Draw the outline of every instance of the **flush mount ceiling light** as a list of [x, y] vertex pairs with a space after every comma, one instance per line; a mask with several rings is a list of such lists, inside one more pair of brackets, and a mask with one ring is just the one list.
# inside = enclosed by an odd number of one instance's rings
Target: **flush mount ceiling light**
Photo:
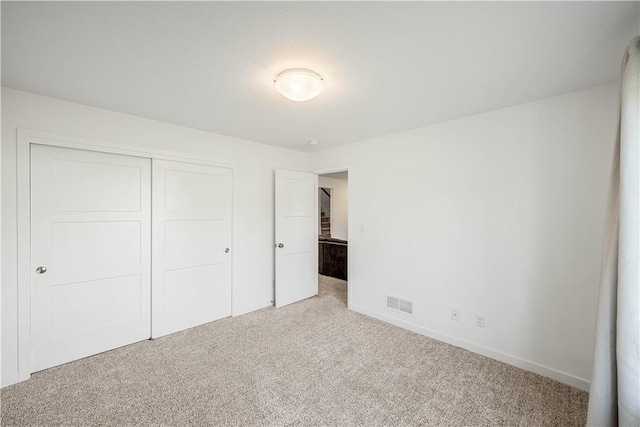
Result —
[[311, 99], [320, 94], [323, 88], [323, 79], [319, 74], [311, 70], [298, 68], [285, 70], [278, 74], [274, 80], [275, 86], [279, 93], [290, 100], [297, 101], [306, 101]]

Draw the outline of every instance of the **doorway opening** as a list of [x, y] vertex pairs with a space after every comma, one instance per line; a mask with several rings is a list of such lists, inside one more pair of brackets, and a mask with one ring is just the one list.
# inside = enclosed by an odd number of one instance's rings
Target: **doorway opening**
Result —
[[348, 304], [348, 175], [348, 171], [342, 171], [318, 175], [318, 268], [318, 274], [319, 294], [334, 297], [342, 301], [347, 308]]

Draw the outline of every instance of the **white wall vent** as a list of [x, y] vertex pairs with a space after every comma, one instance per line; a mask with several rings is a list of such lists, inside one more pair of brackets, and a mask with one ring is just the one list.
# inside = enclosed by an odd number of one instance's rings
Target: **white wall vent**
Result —
[[400, 300], [397, 298], [389, 296], [387, 296], [387, 308], [395, 310], [399, 310], [399, 304]]
[[399, 311], [409, 314], [412, 314], [412, 302], [402, 300], [398, 301], [400, 302]]
[[412, 302], [404, 300], [390, 296], [386, 296], [386, 307], [391, 310], [398, 311], [411, 315], [413, 312], [413, 306]]

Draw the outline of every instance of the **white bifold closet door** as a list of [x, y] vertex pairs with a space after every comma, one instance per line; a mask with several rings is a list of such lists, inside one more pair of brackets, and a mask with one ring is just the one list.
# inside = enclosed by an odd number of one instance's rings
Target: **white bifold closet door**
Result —
[[153, 282], [152, 303], [152, 334], [154, 338], [212, 321], [231, 315], [231, 230], [232, 176], [231, 169], [195, 164], [153, 159], [153, 223], [152, 278]]
[[151, 159], [39, 145], [31, 145], [31, 339], [32, 371], [36, 371], [145, 339], [150, 337], [151, 251], [151, 163]]

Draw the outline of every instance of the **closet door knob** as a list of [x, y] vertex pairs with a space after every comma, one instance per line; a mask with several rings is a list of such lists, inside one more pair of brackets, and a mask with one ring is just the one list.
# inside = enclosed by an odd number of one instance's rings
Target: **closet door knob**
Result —
[[284, 244], [282, 243], [278, 243], [277, 247], [279, 248], [283, 248], [284, 246]]
[[47, 268], [44, 266], [39, 266], [38, 268], [37, 266], [36, 273], [39, 274], [43, 274], [47, 272]]
[[229, 248], [225, 248], [224, 252], [227, 253], [229, 253], [230, 249]]

